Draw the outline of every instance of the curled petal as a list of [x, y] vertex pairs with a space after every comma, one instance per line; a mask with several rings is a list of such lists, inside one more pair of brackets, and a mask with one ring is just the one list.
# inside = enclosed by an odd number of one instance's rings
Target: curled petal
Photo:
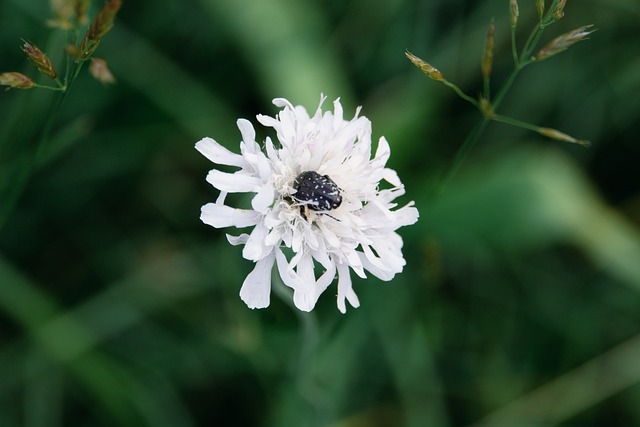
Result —
[[325, 271], [317, 281], [316, 286], [316, 291], [318, 295], [322, 294], [334, 280], [336, 273], [336, 266], [334, 262], [331, 262], [327, 264], [323, 264], [327, 270]]
[[261, 123], [263, 126], [275, 128], [279, 126], [280, 126], [280, 122], [275, 118], [268, 116], [259, 114], [256, 117], [259, 123]]
[[369, 245], [362, 245], [362, 248], [365, 255], [369, 262], [370, 262], [376, 267], [382, 270], [389, 270], [389, 269], [382, 260], [375, 255], [371, 249]]
[[362, 278], [366, 278], [366, 275], [364, 271], [364, 266], [359, 256], [358, 252], [352, 250], [347, 253], [346, 256], [348, 263], [357, 275]]
[[399, 209], [394, 212], [396, 215], [396, 222], [397, 228], [402, 226], [411, 225], [417, 222], [419, 217], [419, 213], [417, 209], [413, 206], [415, 202], [410, 202], [410, 203]]
[[292, 110], [296, 109], [295, 108], [287, 99], [283, 98], [276, 98], [272, 100], [272, 102], [275, 106], [283, 108], [288, 108]]
[[251, 203], [254, 210], [261, 213], [266, 213], [269, 207], [273, 204], [275, 196], [275, 191], [272, 185], [263, 185], [259, 190], [253, 198]]
[[388, 182], [396, 187], [401, 187], [402, 183], [396, 171], [392, 170], [394, 169], [385, 168], [383, 171], [383, 178]]
[[300, 287], [298, 275], [290, 268], [285, 256], [279, 248], [276, 248], [275, 252], [278, 270], [281, 278], [285, 285], [293, 289], [294, 291]]
[[376, 277], [384, 281], [388, 281], [392, 280], [395, 275], [395, 272], [381, 269], [376, 266], [371, 262], [369, 260], [364, 253], [358, 251], [358, 255], [360, 258], [361, 263], [364, 268], [365, 269]]
[[235, 236], [227, 234], [226, 236], [229, 243], [234, 246], [243, 245], [247, 243], [249, 235], [245, 233], [242, 234], [238, 236]]
[[270, 254], [273, 248], [265, 244], [265, 240], [267, 235], [268, 230], [264, 225], [259, 223], [250, 234], [243, 250], [243, 257], [248, 260], [257, 261]]
[[237, 125], [241, 133], [244, 142], [255, 142], [256, 133], [252, 123], [245, 119], [237, 119]]
[[359, 300], [352, 287], [352, 283], [349, 271], [349, 266], [344, 263], [340, 263], [337, 265], [338, 275], [338, 285], [337, 306], [341, 313], [346, 313], [346, 308], [345, 299], [355, 308], [358, 308], [360, 304]]

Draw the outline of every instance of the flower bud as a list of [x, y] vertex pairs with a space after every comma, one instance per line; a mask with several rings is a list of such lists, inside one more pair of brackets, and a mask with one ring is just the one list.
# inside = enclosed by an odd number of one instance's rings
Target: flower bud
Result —
[[25, 53], [37, 66], [39, 71], [49, 76], [50, 78], [54, 79], [58, 76], [49, 58], [35, 45], [29, 42], [23, 40], [24, 44], [23, 43], [22, 49]]
[[95, 79], [104, 84], [111, 84], [115, 83], [115, 79], [113, 75], [109, 69], [105, 60], [101, 58], [91, 58], [91, 62], [89, 68], [90, 73]]
[[534, 57], [534, 59], [539, 61], [548, 58], [567, 49], [574, 44], [578, 42], [586, 39], [588, 35], [594, 32], [596, 30], [588, 30], [594, 25], [586, 25], [562, 35], [554, 39], [541, 49]]
[[84, 37], [80, 47], [80, 52], [75, 61], [83, 61], [89, 58], [95, 51], [99, 45], [102, 38], [106, 35], [113, 25], [115, 17], [121, 5], [121, 0], [107, 0], [100, 11], [99, 11]]
[[417, 67], [430, 78], [436, 81], [443, 81], [445, 80], [441, 72], [437, 69], [425, 61], [417, 57], [409, 52], [405, 52], [406, 57]]
[[81, 53], [80, 48], [76, 45], [72, 43], [65, 45], [65, 52], [67, 56], [73, 59], [77, 59], [79, 58]]
[[494, 111], [493, 106], [489, 100], [481, 96], [479, 100], [479, 107], [482, 113], [486, 118], [490, 118], [494, 117]]
[[55, 28], [59, 28], [65, 30], [73, 28], [73, 24], [71, 23], [71, 19], [74, 13], [74, 7], [73, 0], [51, 0], [51, 7], [54, 15], [54, 19], [48, 21], [48, 25]]
[[[55, 28], [60, 28], [66, 30], [73, 28], [76, 23], [86, 24], [86, 16], [88, 12], [90, 4], [90, 0], [51, 0], [51, 7], [54, 15], [54, 19], [48, 21], [49, 25]], [[77, 23], [73, 20], [74, 16]]]
[[542, 19], [542, 18], [544, 14], [545, 5], [545, 1], [543, 0], [536, 0], [536, 5], [539, 18]]
[[35, 83], [32, 79], [27, 76], [17, 72], [7, 72], [3, 73], [0, 73], [0, 85], [8, 86], [7, 91], [9, 88], [28, 89], [34, 87]]
[[88, 33], [86, 34], [81, 44], [75, 57], [77, 62], [87, 60], [96, 50], [100, 43], [100, 39], [90, 39]]
[[116, 15], [121, 5], [121, 0], [107, 0], [100, 11], [99, 11], [87, 33], [87, 38], [90, 40], [99, 40], [111, 29]]
[[510, 3], [510, 11], [511, 25], [514, 29], [517, 25], [517, 23], [519, 15], [519, 9], [517, 0], [511, 0]]
[[482, 60], [481, 67], [482, 74], [485, 79], [489, 78], [492, 70], [493, 57], [494, 45], [494, 22], [492, 18], [486, 38], [485, 47]]
[[590, 145], [590, 141], [583, 140], [579, 140], [571, 136], [557, 130], [550, 128], [539, 128], [538, 131], [541, 135], [560, 141], [578, 144], [586, 147]]
[[566, 0], [560, 0], [556, 6], [553, 16], [556, 21], [560, 20], [564, 15], [564, 8], [566, 4]]
[[86, 16], [88, 12], [90, 4], [90, 0], [74, 0], [74, 12], [78, 22], [82, 23], [86, 23]]

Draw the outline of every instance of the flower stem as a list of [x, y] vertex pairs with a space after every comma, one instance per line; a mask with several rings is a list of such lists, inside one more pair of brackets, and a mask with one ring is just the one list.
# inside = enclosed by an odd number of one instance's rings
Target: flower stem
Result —
[[[526, 66], [532, 62], [531, 57], [532, 53], [540, 39], [544, 28], [544, 24], [541, 20], [535, 26], [524, 45], [519, 57], [517, 53], [515, 38], [515, 28], [512, 28], [512, 52], [514, 59], [514, 69], [500, 89], [491, 104], [493, 111], [497, 109], [504, 99], [521, 70]], [[478, 123], [474, 129], [467, 137], [456, 154], [452, 165], [447, 172], [437, 190], [438, 193], [442, 193], [461, 165], [466, 159], [471, 151], [486, 128], [490, 120], [500, 121], [507, 123], [509, 119], [503, 116], [492, 114], [493, 115], [483, 117], [482, 121]], [[466, 95], [455, 85], [445, 80], [442, 82], [451, 88], [462, 98], [471, 103], [478, 108], [485, 114], [476, 100]], [[518, 126], [537, 131], [538, 128], [523, 122], [513, 119], [509, 123]], [[485, 98], [489, 99], [488, 79], [484, 78], [484, 88]]]
[[542, 33], [541, 23], [539, 21], [536, 25], [530, 34], [522, 50], [521, 54], [519, 58], [519, 63], [524, 63], [531, 54], [531, 52], [537, 43]]
[[506, 81], [498, 92], [492, 104], [494, 110], [497, 109], [503, 100], [519, 73], [526, 64], [522, 65], [516, 66]]
[[487, 76], [483, 78], [483, 95], [484, 99], [489, 100], [490, 100], [490, 78], [491, 77]]
[[512, 54], [514, 62], [514, 66], [517, 68], [519, 65], [519, 60], [517, 52], [516, 33], [516, 27], [512, 27], [511, 30], [511, 46]]
[[64, 92], [66, 89], [66, 87], [62, 86], [51, 86], [41, 85], [36, 83], [34, 87], [40, 88], [43, 89], [55, 91], [59, 91]]
[[536, 132], [539, 132], [541, 128], [538, 126], [509, 117], [495, 114], [489, 118], [494, 121], [503, 123], [522, 128]]
[[456, 85], [446, 80], [443, 80], [442, 83], [444, 84], [455, 91], [461, 98], [472, 104], [477, 108], [479, 107], [478, 101], [475, 99], [467, 95]]
[[0, 229], [1, 231], [8, 217], [13, 210], [29, 179], [41, 157], [49, 140], [55, 121], [64, 102], [82, 66], [82, 63], [74, 63], [71, 72], [65, 74], [65, 84], [61, 87], [57, 88], [44, 86], [44, 88], [61, 92], [53, 105], [44, 125], [36, 146], [31, 150], [26, 159], [25, 164], [20, 167], [15, 180], [4, 197], [0, 206]]
[[313, 311], [309, 312], [301, 312], [293, 303], [291, 289], [286, 286], [278, 274], [274, 272], [272, 280], [274, 293], [289, 306], [290, 306], [300, 320], [301, 340], [296, 373], [297, 387], [300, 393], [313, 409], [313, 420], [312, 425], [316, 425], [321, 426], [326, 424], [326, 420], [323, 419], [326, 412], [327, 402], [326, 394], [318, 384], [314, 375], [313, 366], [314, 357], [318, 348], [320, 339], [319, 334], [319, 328], [316, 314]]
[[479, 122], [471, 133], [467, 137], [456, 153], [452, 165], [441, 182], [436, 191], [438, 193], [442, 193], [445, 189], [461, 165], [466, 159], [470, 152], [477, 142], [491, 119], [484, 117], [480, 122]]

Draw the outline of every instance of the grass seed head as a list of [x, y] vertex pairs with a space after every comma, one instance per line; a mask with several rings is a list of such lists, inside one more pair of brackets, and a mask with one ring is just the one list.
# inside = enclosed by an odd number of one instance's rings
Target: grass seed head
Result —
[[425, 74], [432, 79], [436, 81], [443, 81], [445, 80], [441, 72], [437, 69], [425, 61], [417, 57], [408, 51], [404, 53], [408, 59]]
[[510, 11], [511, 25], [514, 29], [517, 25], [517, 23], [519, 15], [519, 9], [517, 0], [510, 0]]
[[52, 63], [45, 53], [44, 53], [34, 44], [30, 42], [23, 40], [23, 44], [22, 49], [30, 60], [32, 60], [37, 66], [39, 71], [47, 75], [52, 79], [56, 79], [57, 75], [56, 71]]
[[487, 33], [485, 45], [481, 66], [482, 74], [485, 79], [491, 75], [493, 61], [494, 43], [494, 20], [492, 19]]
[[592, 25], [587, 25], [564, 34], [554, 39], [542, 48], [534, 57], [535, 60], [539, 61], [550, 57], [566, 50], [574, 44], [587, 39], [587, 36], [595, 31], [590, 29], [594, 26]]
[[0, 73], [0, 85], [9, 86], [5, 89], [8, 90], [11, 88], [26, 89], [35, 87], [35, 83], [32, 79], [27, 76], [17, 72], [6, 72], [4, 73]]

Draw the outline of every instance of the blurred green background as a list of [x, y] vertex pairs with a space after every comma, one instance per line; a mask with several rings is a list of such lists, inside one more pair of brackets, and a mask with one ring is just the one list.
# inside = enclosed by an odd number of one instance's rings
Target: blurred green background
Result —
[[[56, 94], [37, 90], [0, 92], [0, 189], [22, 193], [0, 228], [0, 426], [373, 426], [640, 426], [640, 43], [640, 3], [636, 0], [569, 0], [565, 18], [545, 32], [543, 42], [582, 25], [594, 24], [599, 31], [565, 53], [524, 70], [499, 112], [593, 141], [591, 149], [549, 140], [518, 128], [492, 123], [443, 193], [434, 191], [480, 114], [448, 89], [426, 78], [403, 56], [406, 49], [429, 61], [473, 97], [482, 90], [479, 66], [487, 25], [495, 16], [496, 44], [493, 84], [495, 89], [511, 70], [508, 0], [240, 0], [124, 1], [116, 24], [95, 53], [106, 59], [119, 82], [106, 88], [83, 72], [64, 103], [50, 140], [33, 169], [26, 167]], [[277, 112], [270, 99], [283, 96], [314, 111], [322, 94], [342, 100], [348, 118], [359, 104], [373, 123], [374, 138], [385, 135], [393, 148], [389, 166], [397, 170], [408, 188], [402, 204], [414, 199], [422, 216], [416, 225], [400, 230], [405, 240], [406, 270], [389, 283], [353, 278], [362, 306], [341, 315], [335, 307], [334, 287], [326, 291], [312, 314], [299, 313], [274, 294], [269, 309], [250, 311], [238, 297], [241, 283], [252, 267], [219, 231], [199, 222], [199, 207], [218, 195], [203, 179], [212, 165], [192, 147], [197, 140], [209, 135], [236, 152], [240, 138], [234, 120]], [[0, 0], [0, 70], [38, 74], [20, 51], [21, 37], [36, 43], [60, 65], [64, 37], [44, 24], [52, 16], [46, 0]], [[518, 38], [521, 43], [536, 22], [534, 1], [521, 1]]]

